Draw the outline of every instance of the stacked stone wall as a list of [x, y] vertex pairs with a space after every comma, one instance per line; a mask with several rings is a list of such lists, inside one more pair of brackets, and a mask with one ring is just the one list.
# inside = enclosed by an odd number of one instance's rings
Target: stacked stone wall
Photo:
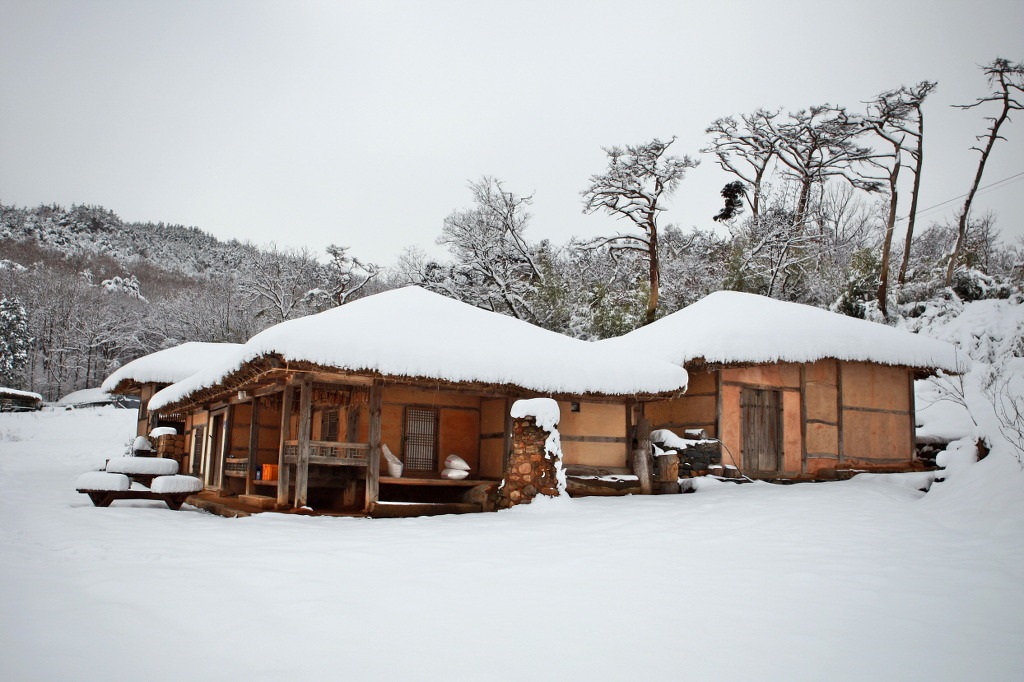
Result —
[[501, 509], [529, 502], [538, 495], [557, 497], [561, 494], [558, 485], [557, 467], [558, 459], [546, 451], [546, 443], [549, 435], [547, 431], [537, 426], [534, 417], [514, 419], [512, 427], [512, 450], [509, 456], [506, 476], [498, 493], [497, 507]]

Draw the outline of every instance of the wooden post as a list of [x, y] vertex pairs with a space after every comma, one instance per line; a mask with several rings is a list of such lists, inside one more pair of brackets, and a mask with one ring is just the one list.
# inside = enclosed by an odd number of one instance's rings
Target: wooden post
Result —
[[255, 493], [255, 487], [254, 480], [257, 463], [258, 441], [258, 410], [259, 398], [253, 397], [251, 405], [250, 428], [248, 450], [247, 477], [245, 490], [247, 495], [251, 495]]
[[364, 510], [369, 513], [378, 500], [379, 492], [380, 459], [381, 455], [381, 426], [382, 388], [378, 382], [374, 381], [369, 390], [369, 441], [368, 464], [366, 474], [366, 493]]
[[220, 446], [220, 452], [216, 453], [219, 459], [218, 474], [216, 485], [219, 494], [224, 494], [224, 485], [226, 460], [231, 448], [231, 439], [234, 415], [232, 407], [230, 404], [224, 408], [224, 413]]
[[[355, 394], [357, 389], [350, 388], [350, 400], [347, 409], [345, 438], [345, 442], [352, 443], [359, 442], [359, 427], [361, 408], [355, 404]], [[343, 505], [347, 508], [355, 506], [357, 500], [358, 482], [356, 476], [349, 476], [346, 481], [343, 493]], [[358, 451], [348, 451], [348, 456], [358, 456]]]
[[658, 457], [658, 494], [674, 494], [680, 492], [679, 475], [679, 462], [680, 458], [678, 454], [663, 454]]
[[298, 452], [296, 472], [294, 507], [299, 508], [307, 506], [308, 492], [308, 479], [309, 459], [311, 452], [310, 438], [311, 432], [312, 402], [312, 379], [308, 376], [302, 379], [300, 386], [300, 398], [298, 436]]
[[285, 461], [286, 447], [286, 441], [290, 439], [290, 420], [292, 408], [292, 385], [285, 384], [282, 400], [282, 410], [278, 466], [278, 476], [277, 503], [278, 507], [283, 508], [288, 506], [288, 498], [290, 478], [288, 467]]
[[650, 438], [651, 429], [650, 423], [646, 417], [641, 416], [637, 422], [636, 429], [637, 446], [633, 454], [633, 469], [639, 480], [642, 494], [648, 495], [652, 494], [653, 488], [652, 444]]

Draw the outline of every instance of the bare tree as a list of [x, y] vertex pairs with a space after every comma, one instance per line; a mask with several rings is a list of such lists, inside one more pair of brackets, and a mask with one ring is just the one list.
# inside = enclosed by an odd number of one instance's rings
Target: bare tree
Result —
[[640, 233], [619, 234], [594, 240], [588, 245], [593, 248], [607, 246], [612, 249], [622, 249], [642, 253], [648, 264], [649, 286], [645, 325], [655, 320], [658, 302], [660, 278], [658, 248], [658, 215], [666, 208], [661, 204], [662, 197], [671, 195], [685, 175], [686, 170], [697, 166], [700, 162], [689, 157], [666, 156], [667, 149], [675, 141], [674, 137], [666, 143], [656, 139], [648, 143], [634, 146], [603, 148], [609, 158], [609, 165], [605, 173], [590, 176], [590, 186], [581, 193], [584, 198], [584, 213], [589, 214], [602, 210], [615, 217], [629, 219]]
[[935, 87], [934, 83], [924, 81], [911, 88], [903, 87], [881, 93], [869, 103], [867, 116], [863, 119], [866, 127], [891, 146], [890, 152], [876, 156], [872, 161], [877, 165], [887, 170], [889, 202], [884, 233], [877, 299], [881, 313], [887, 316], [887, 306], [891, 250], [898, 208], [898, 181], [904, 153], [909, 154], [914, 162], [914, 184], [905, 258], [912, 238], [919, 186], [920, 176], [922, 130], [921, 105], [924, 99]]
[[[706, 129], [706, 133], [712, 136], [711, 144], [700, 152], [715, 154], [718, 163], [723, 169], [740, 179], [744, 190], [743, 194], [755, 221], [760, 213], [763, 185], [766, 173], [776, 153], [777, 134], [772, 124], [780, 112], [760, 108], [751, 113], [741, 115], [742, 126], [731, 116], [717, 119]], [[747, 185], [751, 191], [746, 191]]]
[[998, 115], [986, 118], [991, 124], [987, 133], [976, 138], [980, 142], [984, 142], [984, 147], [971, 147], [981, 154], [975, 177], [958, 217], [959, 225], [958, 237], [947, 267], [945, 285], [950, 287], [957, 263], [966, 238], [969, 216], [973, 201], [979, 187], [985, 167], [996, 141], [1004, 138], [998, 133], [1003, 124], [1009, 120], [1010, 112], [1024, 109], [1024, 105], [1018, 98], [1024, 91], [1024, 63], [1012, 63], [1003, 58], [997, 58], [983, 68], [991, 90], [989, 94], [968, 105], [953, 105], [963, 109], [970, 109], [989, 102], [998, 102], [1001, 108]]

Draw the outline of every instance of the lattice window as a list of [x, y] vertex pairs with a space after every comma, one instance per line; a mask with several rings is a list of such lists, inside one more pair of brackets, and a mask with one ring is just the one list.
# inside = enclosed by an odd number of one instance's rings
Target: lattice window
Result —
[[436, 469], [436, 455], [437, 411], [433, 409], [406, 407], [404, 454], [404, 464], [407, 469], [432, 471]]

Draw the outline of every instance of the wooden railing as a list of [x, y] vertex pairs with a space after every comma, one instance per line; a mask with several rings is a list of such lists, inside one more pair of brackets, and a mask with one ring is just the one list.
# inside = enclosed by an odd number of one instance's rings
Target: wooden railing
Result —
[[[333, 466], [368, 466], [370, 445], [364, 443], [334, 442], [324, 441], [310, 441], [310, 454], [309, 463], [313, 464]], [[293, 440], [285, 441], [285, 464], [297, 464], [298, 458], [298, 440]]]

